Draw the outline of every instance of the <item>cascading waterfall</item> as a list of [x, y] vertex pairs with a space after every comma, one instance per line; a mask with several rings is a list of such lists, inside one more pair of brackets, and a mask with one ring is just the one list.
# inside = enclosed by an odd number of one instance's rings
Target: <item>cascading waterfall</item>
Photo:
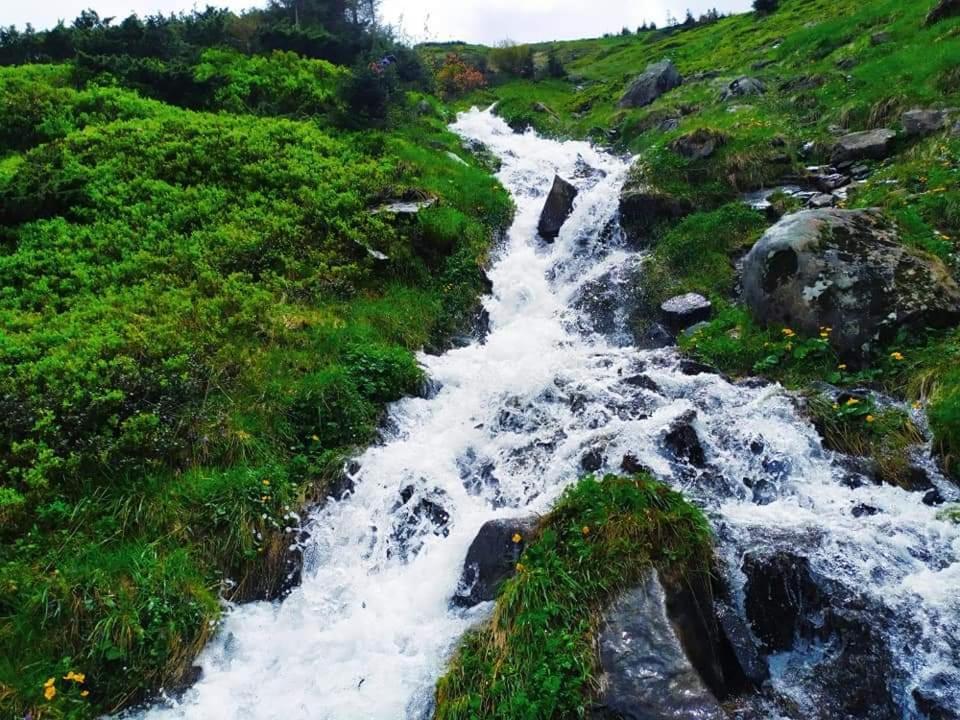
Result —
[[[234, 607], [201, 659], [203, 678], [181, 697], [144, 711], [146, 718], [376, 720], [429, 717], [434, 684], [462, 633], [489, 612], [489, 605], [466, 611], [450, 607], [468, 545], [486, 520], [546, 512], [561, 491], [581, 475], [581, 459], [589, 451], [602, 453], [605, 470], [616, 471], [627, 452], [706, 509], [716, 529], [718, 548], [735, 594], [743, 583], [737, 568], [745, 551], [784, 547], [808, 556], [813, 571], [865, 596], [893, 659], [891, 677], [901, 717], [919, 717], [909, 696], [916, 686], [932, 686], [948, 706], [960, 704], [960, 528], [942, 520], [914, 494], [892, 487], [852, 482], [779, 386], [734, 382], [712, 374], [686, 374], [673, 350], [642, 352], [613, 338], [585, 332], [577, 299], [602, 276], [638, 262], [611, 227], [628, 162], [578, 142], [558, 142], [513, 132], [491, 113], [474, 110], [461, 116], [453, 129], [466, 139], [483, 143], [504, 160], [500, 180], [513, 193], [519, 213], [490, 273], [494, 293], [485, 301], [492, 327], [485, 341], [421, 360], [436, 389], [430, 398], [407, 399], [393, 405], [380, 442], [356, 460], [353, 493], [320, 509], [308, 520], [303, 583], [283, 601]], [[813, 644], [773, 657], [772, 686], [778, 695], [792, 699], [801, 717], [814, 701], [807, 688], [822, 649]], [[572, 215], [554, 245], [545, 246], [535, 237], [538, 215], [556, 172], [581, 190]], [[710, 470], [686, 468], [665, 450], [662, 437], [673, 421], [693, 409]], [[643, 387], [624, 381], [642, 371], [652, 382]], [[865, 503], [878, 512], [855, 518], [850, 510]], [[949, 499], [958, 495], [939, 477], [935, 479]]]

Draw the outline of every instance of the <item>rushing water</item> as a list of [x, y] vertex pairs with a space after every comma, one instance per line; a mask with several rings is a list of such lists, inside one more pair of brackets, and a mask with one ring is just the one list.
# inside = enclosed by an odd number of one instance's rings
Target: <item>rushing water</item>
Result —
[[[486, 340], [420, 361], [438, 389], [430, 399], [408, 399], [393, 405], [381, 442], [357, 458], [354, 493], [317, 511], [309, 520], [303, 583], [283, 601], [234, 607], [201, 659], [203, 678], [182, 697], [144, 712], [146, 718], [388, 720], [429, 717], [433, 687], [460, 635], [490, 609], [458, 610], [450, 607], [468, 545], [487, 519], [542, 513], [579, 474], [583, 454], [597, 449], [612, 472], [628, 452], [706, 509], [717, 531], [719, 550], [737, 592], [739, 559], [749, 550], [784, 547], [809, 556], [814, 571], [863, 596], [894, 659], [891, 674], [901, 717], [918, 717], [909, 693], [915, 686], [936, 685], [933, 694], [960, 707], [960, 528], [938, 519], [917, 493], [869, 484], [858, 487], [796, 411], [793, 400], [777, 386], [731, 383], [713, 374], [685, 375], [673, 350], [638, 352], [614, 333], [601, 336], [586, 332], [581, 298], [639, 259], [620, 245], [614, 224], [618, 192], [629, 163], [578, 142], [557, 142], [514, 132], [488, 111], [463, 114], [453, 128], [465, 139], [482, 142], [504, 160], [500, 178], [517, 202], [517, 218], [490, 272], [494, 293], [485, 301], [492, 327]], [[817, 717], [809, 689], [816, 659], [829, 649], [814, 645], [773, 658], [773, 691], [794, 701], [801, 717]], [[546, 246], [535, 237], [538, 215], [555, 173], [572, 180], [580, 190], [575, 209], [555, 244]], [[693, 409], [710, 468], [704, 473], [676, 462], [663, 447], [663, 434], [675, 419]], [[656, 391], [623, 381], [642, 371], [658, 386]], [[862, 503], [879, 512], [857, 518], [850, 511]]]

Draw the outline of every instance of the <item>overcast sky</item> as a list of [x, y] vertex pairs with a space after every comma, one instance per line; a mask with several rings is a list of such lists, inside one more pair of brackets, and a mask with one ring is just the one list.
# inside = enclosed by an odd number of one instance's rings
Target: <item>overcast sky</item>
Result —
[[[624, 26], [634, 28], [647, 21], [663, 24], [668, 11], [682, 18], [688, 6], [696, 15], [713, 6], [726, 13], [748, 10], [752, 0], [383, 0], [384, 17], [387, 21], [397, 25], [401, 21], [407, 35], [414, 40], [445, 40], [456, 39], [489, 44], [507, 38], [520, 42], [589, 37], [617, 31]], [[15, 25], [22, 27], [28, 22], [39, 28], [50, 27], [61, 19], [71, 22], [84, 8], [93, 7], [103, 17], [124, 17], [134, 12], [142, 15], [191, 9], [195, 4], [203, 8], [208, 2], [188, 0], [38, 0], [0, 0], [0, 26]], [[209, 3], [238, 10], [258, 4], [257, 0], [214, 0]]]

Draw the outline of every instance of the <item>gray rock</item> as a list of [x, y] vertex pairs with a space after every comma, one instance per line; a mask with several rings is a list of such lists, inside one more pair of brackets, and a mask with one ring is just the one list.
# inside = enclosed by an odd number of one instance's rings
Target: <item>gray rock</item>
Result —
[[834, 172], [828, 172], [823, 174], [817, 174], [810, 176], [810, 180], [817, 189], [824, 193], [829, 193], [850, 183], [850, 177], [840, 173]]
[[925, 22], [928, 26], [934, 24], [943, 20], [960, 14], [960, 0], [940, 0], [931, 10], [927, 16]]
[[679, 332], [695, 324], [709, 320], [712, 313], [712, 303], [701, 295], [694, 293], [689, 293], [666, 300], [661, 306], [664, 325], [675, 332]]
[[669, 330], [659, 323], [656, 323], [645, 329], [638, 339], [636, 345], [638, 349], [645, 350], [654, 350], [669, 347], [675, 344], [675, 337]]
[[422, 210], [431, 207], [437, 202], [436, 198], [426, 198], [428, 199], [418, 201], [396, 200], [389, 201], [371, 211], [372, 214], [411, 215], [416, 215]]
[[745, 258], [742, 283], [744, 301], [761, 323], [785, 325], [804, 335], [816, 336], [822, 327], [832, 327], [831, 343], [847, 359], [861, 358], [878, 341], [890, 340], [901, 328], [948, 327], [960, 322], [960, 290], [941, 261], [901, 245], [896, 229], [875, 210], [828, 210], [806, 210], [787, 216], [767, 231]]
[[[459, 586], [452, 602], [459, 607], [471, 607], [480, 603], [494, 600], [501, 584], [515, 573], [517, 563], [530, 537], [536, 529], [538, 521], [534, 518], [492, 520], [483, 525], [468, 550]], [[515, 542], [518, 535], [520, 540]]]
[[598, 717], [625, 720], [722, 720], [725, 716], [716, 699], [685, 652], [684, 646], [668, 612], [668, 595], [656, 572], [651, 571], [643, 583], [620, 597], [605, 613], [598, 643], [601, 667], [601, 702], [603, 711]]
[[921, 137], [947, 129], [953, 110], [914, 109], [902, 114], [902, 122], [906, 134], [911, 137]]
[[629, 243], [634, 247], [639, 248], [649, 244], [654, 229], [660, 222], [678, 220], [692, 212], [693, 207], [689, 200], [676, 197], [655, 187], [645, 179], [641, 172], [633, 171], [621, 190], [619, 205], [621, 226]]
[[674, 420], [664, 437], [664, 445], [677, 460], [687, 462], [692, 466], [701, 468], [706, 466], [706, 456], [698, 434], [693, 425], [697, 418], [697, 412], [692, 410], [684, 413]]
[[871, 35], [870, 41], [871, 45], [877, 46], [888, 43], [892, 40], [892, 35], [888, 32], [881, 32]]
[[673, 63], [669, 59], [649, 65], [645, 72], [636, 78], [618, 103], [618, 108], [633, 108], [642, 107], [650, 104], [663, 94], [679, 86], [683, 83], [682, 77]]
[[721, 147], [729, 141], [729, 136], [717, 131], [706, 129], [699, 129], [691, 133], [681, 136], [670, 143], [669, 148], [687, 159], [698, 160], [709, 158], [717, 148]]
[[766, 86], [764, 82], [756, 78], [744, 76], [732, 81], [722, 93], [720, 98], [722, 102], [734, 98], [749, 96], [763, 95], [766, 91]]
[[848, 161], [857, 161], [870, 159], [881, 160], [889, 156], [891, 152], [896, 133], [888, 129], [878, 129], [849, 134], [839, 138], [832, 151], [831, 162], [835, 164]]
[[821, 193], [813, 196], [808, 202], [808, 207], [818, 209], [834, 207], [837, 203], [837, 197], [831, 194]]
[[557, 175], [554, 179], [552, 188], [548, 196], [538, 224], [538, 231], [543, 239], [551, 242], [557, 238], [563, 225], [572, 211], [574, 202], [578, 194], [576, 187]]

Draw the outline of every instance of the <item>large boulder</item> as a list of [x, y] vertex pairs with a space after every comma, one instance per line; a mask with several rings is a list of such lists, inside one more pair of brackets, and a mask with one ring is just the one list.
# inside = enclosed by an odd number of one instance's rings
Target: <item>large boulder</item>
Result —
[[[600, 680], [600, 707], [593, 717], [626, 720], [721, 720], [725, 717], [714, 692], [725, 693], [723, 671], [717, 659], [720, 654], [714, 645], [718, 637], [710, 599], [703, 598], [691, 605], [691, 597], [679, 597], [678, 588], [670, 583], [664, 583], [658, 573], [651, 571], [641, 584], [620, 596], [604, 613], [598, 642], [602, 674]], [[711, 691], [710, 681], [720, 686], [718, 691]], [[706, 664], [698, 667], [698, 660]]]
[[901, 328], [948, 327], [960, 321], [960, 290], [941, 261], [901, 245], [896, 229], [876, 210], [807, 210], [784, 217], [757, 242], [745, 259], [742, 280], [744, 300], [760, 323], [783, 325], [809, 336], [816, 336], [822, 328], [831, 327], [830, 341], [843, 357], [853, 360], [861, 357], [877, 343], [891, 339]]
[[886, 158], [891, 154], [893, 143], [897, 134], [891, 130], [882, 128], [849, 134], [839, 138], [832, 151], [831, 162], [834, 164], [864, 160], [881, 160]]
[[960, 0], [940, 0], [931, 10], [928, 14], [925, 21], [927, 25], [931, 25], [946, 19], [960, 14]]
[[452, 602], [459, 607], [471, 607], [480, 603], [494, 600], [500, 585], [515, 573], [517, 562], [537, 526], [537, 518], [491, 520], [484, 524], [469, 548], [458, 588]]
[[649, 65], [645, 72], [636, 78], [618, 103], [619, 108], [633, 108], [642, 107], [650, 104], [663, 94], [679, 86], [683, 83], [682, 77], [673, 63], [669, 59]]
[[543, 240], [552, 241], [558, 237], [561, 229], [572, 211], [574, 202], [578, 192], [575, 186], [557, 175], [542, 211], [538, 226], [538, 230]]
[[639, 249], [649, 244], [655, 227], [661, 222], [678, 220], [693, 212], [693, 205], [689, 200], [677, 197], [656, 187], [645, 178], [642, 172], [635, 168], [630, 174], [621, 191], [619, 205], [621, 226], [629, 245]]
[[749, 96], [763, 95], [766, 91], [766, 86], [764, 82], [756, 78], [748, 77], [744, 76], [736, 79], [729, 84], [723, 91], [720, 97], [721, 101], [726, 101], [735, 98]]
[[911, 137], [920, 137], [936, 133], [946, 129], [954, 111], [949, 110], [916, 109], [903, 113], [902, 118], [902, 124], [907, 135]]

